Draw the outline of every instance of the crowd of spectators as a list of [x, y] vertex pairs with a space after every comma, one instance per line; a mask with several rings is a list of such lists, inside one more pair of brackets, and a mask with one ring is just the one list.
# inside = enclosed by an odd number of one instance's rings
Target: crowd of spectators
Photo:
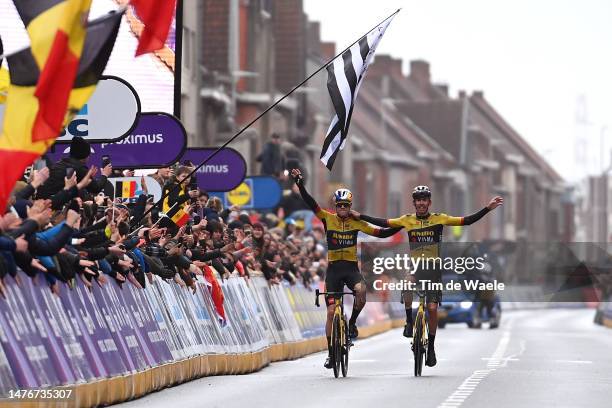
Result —
[[[233, 274], [247, 278], [255, 274], [263, 274], [270, 284], [277, 284], [284, 280], [294, 284], [300, 281], [307, 285], [323, 279], [326, 268], [325, 234], [321, 225], [307, 225], [303, 220], [279, 218], [273, 211], [265, 214], [242, 210], [238, 207], [224, 208], [220, 200], [198, 189], [187, 178], [192, 168], [185, 166], [159, 169], [152, 177], [169, 193], [162, 208], [154, 208], [154, 202], [146, 191], [131, 200], [114, 199], [109, 193], [109, 178], [117, 172], [110, 163], [101, 169], [85, 165], [90, 152], [88, 142], [75, 137], [68, 157], [30, 174], [15, 186], [8, 207], [0, 217], [0, 296], [4, 290], [2, 280], [8, 275], [16, 276], [19, 268], [31, 277], [42, 273], [53, 292], [57, 294], [61, 287], [58, 281], [70, 284], [79, 279], [89, 287], [94, 284], [104, 285], [111, 278], [122, 284], [128, 282], [141, 288], [152, 282], [152, 275], [195, 289], [194, 277], [216, 269], [219, 278], [224, 279]], [[189, 216], [189, 221], [180, 227], [171, 221], [166, 212], [178, 204]]]

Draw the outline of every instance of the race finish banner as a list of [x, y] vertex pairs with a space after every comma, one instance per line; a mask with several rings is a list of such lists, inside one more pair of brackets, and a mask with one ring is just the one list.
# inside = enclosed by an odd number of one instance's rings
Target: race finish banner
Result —
[[244, 209], [271, 209], [276, 207], [280, 202], [282, 195], [282, 189], [276, 178], [268, 176], [249, 176], [239, 186], [232, 190], [227, 192], [210, 192], [209, 194], [220, 198], [226, 207], [237, 205]]
[[[139, 195], [145, 194], [141, 184], [141, 177], [117, 177], [108, 179], [114, 189], [114, 198], [119, 198], [124, 202], [135, 202]], [[161, 199], [162, 193], [161, 187], [157, 181], [151, 177], [146, 176], [144, 177], [149, 196], [152, 195], [154, 200], [158, 200]]]
[[[220, 192], [229, 191], [239, 186], [245, 178], [246, 172], [246, 163], [242, 155], [234, 149], [230, 148], [224, 148], [196, 172], [198, 188], [208, 191], [218, 191]], [[202, 163], [218, 149], [213, 147], [211, 148], [187, 148], [180, 162], [190, 161], [195, 165]]]
[[[103, 156], [109, 156], [114, 168], [157, 168], [171, 165], [177, 162], [185, 151], [187, 141], [185, 130], [180, 121], [170, 114], [158, 112], [160, 113], [146, 113], [139, 115], [136, 128], [127, 136], [118, 141], [111, 143], [91, 143], [91, 155], [88, 159], [89, 165], [101, 166]], [[55, 163], [68, 155], [70, 146], [56, 144], [45, 155]]]

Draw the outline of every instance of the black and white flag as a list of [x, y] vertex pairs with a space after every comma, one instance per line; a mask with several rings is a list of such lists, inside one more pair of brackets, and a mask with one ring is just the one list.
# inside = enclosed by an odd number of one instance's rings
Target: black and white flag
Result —
[[338, 153], [345, 145], [352, 112], [359, 88], [369, 65], [373, 58], [376, 49], [388, 26], [397, 12], [396, 12], [367, 34], [334, 60], [327, 66], [328, 76], [327, 85], [335, 112], [324, 142], [320, 158], [327, 168], [331, 170]]

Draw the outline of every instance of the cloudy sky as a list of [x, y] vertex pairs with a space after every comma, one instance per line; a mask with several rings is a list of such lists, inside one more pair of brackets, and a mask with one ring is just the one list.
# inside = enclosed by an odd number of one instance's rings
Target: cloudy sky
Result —
[[450, 84], [451, 95], [455, 97], [458, 90], [483, 90], [486, 98], [535, 149], [546, 158], [563, 177], [572, 181], [600, 171], [601, 143], [603, 138], [605, 156], [604, 168], [609, 165], [612, 144], [612, 2], [608, 0], [512, 0], [446, 0], [410, 1], [388, 0], [374, 2], [370, 0], [304, 0], [305, 10], [311, 20], [322, 21], [322, 40], [336, 42], [339, 51], [398, 8], [403, 8], [389, 28], [377, 51], [404, 59], [405, 74], [412, 59], [424, 59], [430, 62], [433, 81]]

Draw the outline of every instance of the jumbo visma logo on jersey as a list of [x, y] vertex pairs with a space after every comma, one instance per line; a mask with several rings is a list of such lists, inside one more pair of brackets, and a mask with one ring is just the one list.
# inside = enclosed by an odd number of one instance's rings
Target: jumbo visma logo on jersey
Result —
[[439, 224], [419, 229], [415, 229], [408, 232], [410, 248], [415, 257], [438, 257], [440, 250], [439, 246], [442, 239], [443, 226]]
[[328, 243], [328, 250], [334, 250], [348, 248], [356, 246], [357, 242], [358, 230], [348, 231], [329, 231], [329, 229], [327, 233]]

